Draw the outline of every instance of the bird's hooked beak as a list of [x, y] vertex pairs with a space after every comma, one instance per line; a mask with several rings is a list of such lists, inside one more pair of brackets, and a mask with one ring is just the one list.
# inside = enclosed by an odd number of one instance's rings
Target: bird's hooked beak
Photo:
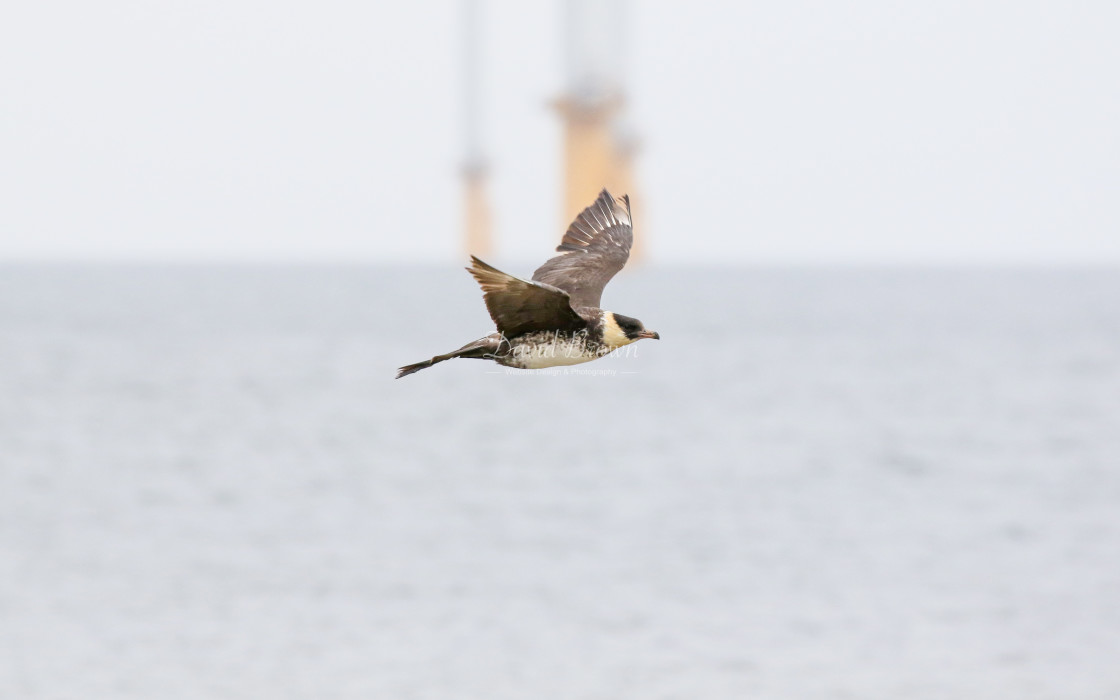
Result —
[[643, 330], [636, 335], [637, 338], [641, 338], [660, 339], [659, 333], [653, 331]]

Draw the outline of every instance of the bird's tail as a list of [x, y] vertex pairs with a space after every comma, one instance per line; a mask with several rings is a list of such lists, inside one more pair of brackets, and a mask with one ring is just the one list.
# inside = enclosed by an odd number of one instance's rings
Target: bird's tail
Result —
[[396, 375], [397, 379], [414, 373], [432, 366], [437, 363], [447, 359], [451, 359], [452, 355], [440, 355], [424, 361], [404, 366], [399, 368]]
[[397, 379], [414, 373], [443, 361], [455, 358], [471, 358], [484, 359], [493, 357], [501, 346], [501, 337], [497, 333], [472, 342], [453, 352], [435, 356], [428, 360], [404, 366], [399, 368], [396, 377]]

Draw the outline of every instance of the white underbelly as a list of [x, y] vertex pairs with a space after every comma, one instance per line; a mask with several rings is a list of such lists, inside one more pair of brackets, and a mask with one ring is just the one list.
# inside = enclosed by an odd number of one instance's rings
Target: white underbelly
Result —
[[590, 340], [585, 333], [568, 334], [551, 332], [540, 332], [516, 339], [509, 347], [510, 353], [498, 360], [503, 365], [526, 369], [539, 369], [574, 365], [588, 362], [599, 358], [609, 353], [610, 347]]
[[560, 366], [568, 366], [588, 362], [602, 356], [595, 353], [563, 353], [547, 354], [526, 353], [516, 358], [516, 366], [525, 369], [539, 369]]

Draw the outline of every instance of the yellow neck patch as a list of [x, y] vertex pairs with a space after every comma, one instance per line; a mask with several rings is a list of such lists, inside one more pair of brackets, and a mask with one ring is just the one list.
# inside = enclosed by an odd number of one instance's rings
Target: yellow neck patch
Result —
[[627, 337], [615, 320], [613, 313], [604, 310], [602, 319], [603, 329], [603, 340], [606, 345], [612, 349], [624, 346], [635, 341]]

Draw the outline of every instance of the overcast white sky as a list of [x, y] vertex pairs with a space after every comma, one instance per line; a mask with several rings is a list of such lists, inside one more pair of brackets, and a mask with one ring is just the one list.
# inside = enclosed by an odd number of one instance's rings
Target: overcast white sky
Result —
[[[630, 2], [627, 33], [633, 121], [645, 142], [639, 172], [645, 220], [637, 223], [657, 261], [828, 262], [1120, 262], [1120, 2]], [[453, 261], [461, 257], [457, 169], [461, 148], [459, 2], [305, 2], [224, 0], [181, 2], [7, 2], [0, 16], [0, 259], [379, 261], [414, 260]], [[559, 238], [559, 124], [546, 105], [562, 86], [560, 2], [484, 1], [486, 32], [485, 139], [494, 168], [492, 183], [501, 259], [540, 261]]]

